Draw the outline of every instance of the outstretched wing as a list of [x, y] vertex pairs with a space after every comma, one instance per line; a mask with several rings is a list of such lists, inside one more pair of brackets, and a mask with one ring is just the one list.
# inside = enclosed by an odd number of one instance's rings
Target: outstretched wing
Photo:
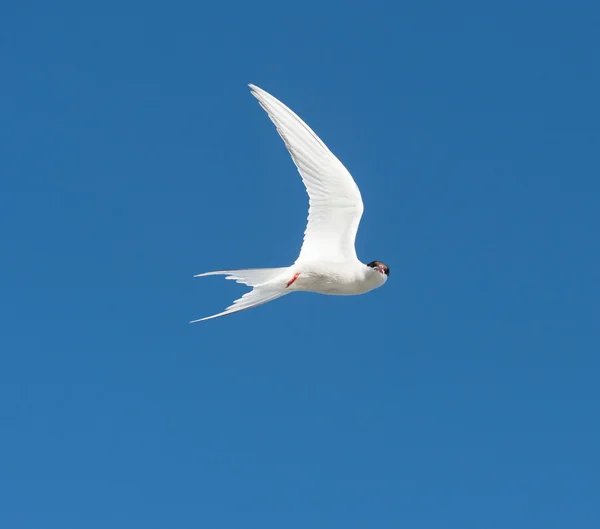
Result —
[[350, 173], [320, 139], [295, 113], [274, 97], [260, 88], [250, 84], [252, 92], [275, 125], [287, 148], [302, 178], [309, 196], [309, 208], [308, 221], [298, 261], [315, 261], [346, 262], [356, 260], [355, 241], [357, 231], [364, 208], [360, 192]]

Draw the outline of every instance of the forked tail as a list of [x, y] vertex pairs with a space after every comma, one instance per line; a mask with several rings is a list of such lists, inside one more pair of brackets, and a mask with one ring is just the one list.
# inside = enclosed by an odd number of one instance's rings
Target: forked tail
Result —
[[240, 298], [222, 312], [211, 316], [191, 321], [193, 323], [211, 319], [231, 314], [252, 308], [263, 304], [289, 293], [285, 288], [285, 283], [283, 280], [281, 285], [275, 281], [281, 275], [284, 279], [287, 268], [263, 268], [261, 269], [248, 269], [215, 271], [195, 275], [194, 277], [200, 277], [214, 275], [225, 275], [227, 280], [234, 280], [238, 283], [244, 284], [253, 287], [252, 291], [246, 293]]

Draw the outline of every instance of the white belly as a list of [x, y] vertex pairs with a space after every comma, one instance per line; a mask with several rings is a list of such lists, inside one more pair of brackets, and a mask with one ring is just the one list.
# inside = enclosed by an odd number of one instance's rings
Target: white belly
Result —
[[354, 267], [345, 265], [320, 263], [316, 265], [309, 265], [294, 267], [290, 269], [299, 274], [296, 280], [288, 287], [290, 291], [306, 291], [329, 295], [359, 295], [379, 287], [386, 281], [376, 277], [381, 274], [365, 274], [366, 267], [362, 265]]

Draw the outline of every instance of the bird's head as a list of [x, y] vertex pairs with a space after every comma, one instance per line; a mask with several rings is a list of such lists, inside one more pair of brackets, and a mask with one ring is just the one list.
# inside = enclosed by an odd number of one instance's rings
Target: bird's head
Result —
[[382, 262], [378, 261], [373, 261], [369, 263], [368, 262], [367, 266], [379, 275], [381, 279], [385, 282], [389, 276], [389, 267]]

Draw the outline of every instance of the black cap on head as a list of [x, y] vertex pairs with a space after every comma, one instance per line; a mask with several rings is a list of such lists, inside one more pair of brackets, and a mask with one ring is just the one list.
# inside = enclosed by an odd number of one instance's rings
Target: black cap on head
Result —
[[386, 275], [387, 276], [389, 276], [389, 267], [383, 263], [379, 261], [373, 261], [369, 263], [368, 262], [367, 266], [375, 269], [381, 267]]

